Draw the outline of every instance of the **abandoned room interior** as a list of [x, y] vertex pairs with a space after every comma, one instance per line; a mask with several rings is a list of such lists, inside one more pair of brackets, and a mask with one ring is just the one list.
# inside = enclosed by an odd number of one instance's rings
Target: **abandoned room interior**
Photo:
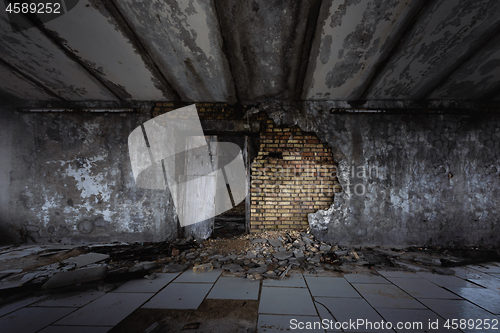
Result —
[[19, 1], [3, 0], [0, 5], [0, 333], [163, 332], [500, 332], [500, 0], [81, 0]]

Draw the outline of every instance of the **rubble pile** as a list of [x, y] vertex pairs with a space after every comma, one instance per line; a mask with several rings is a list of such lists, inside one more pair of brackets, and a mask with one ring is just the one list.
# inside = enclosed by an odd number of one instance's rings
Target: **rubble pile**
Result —
[[266, 231], [258, 234], [246, 235], [228, 240], [208, 240], [196, 247], [172, 257], [172, 263], [165, 267], [164, 272], [173, 272], [188, 265], [198, 265], [210, 263], [215, 268], [220, 268], [234, 275], [247, 277], [253, 280], [257, 279], [268, 278], [278, 279], [283, 278], [290, 269], [301, 269], [312, 274], [329, 270], [343, 272], [338, 266], [344, 263], [358, 261], [363, 255], [347, 248], [343, 249], [315, 240], [313, 236], [307, 232], [293, 231]]
[[29, 291], [69, 287], [77, 285], [97, 286], [99, 290], [109, 291], [128, 280], [141, 278], [155, 279], [158, 273], [181, 272], [192, 268], [195, 273], [202, 274], [213, 269], [223, 269], [223, 275], [231, 275], [243, 277], [253, 280], [286, 278], [291, 271], [298, 270], [302, 273], [325, 273], [329, 271], [333, 274], [367, 270], [382, 266], [387, 269], [414, 271], [427, 271], [443, 274], [454, 274], [450, 267], [494, 261], [498, 261], [500, 257], [498, 249], [457, 247], [441, 248], [419, 248], [343, 247], [318, 241], [307, 231], [266, 231], [256, 234], [238, 236], [228, 239], [209, 239], [201, 242], [191, 239], [179, 239], [172, 242], [146, 243], [116, 243], [81, 246], [62, 245], [20, 246], [9, 246], [0, 248], [0, 297], [20, 290]]

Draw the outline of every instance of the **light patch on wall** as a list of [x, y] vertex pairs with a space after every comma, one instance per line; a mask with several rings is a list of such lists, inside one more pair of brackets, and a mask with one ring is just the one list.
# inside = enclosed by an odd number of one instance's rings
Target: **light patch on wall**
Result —
[[[64, 173], [69, 176], [74, 178], [76, 182], [76, 186], [80, 192], [81, 198], [88, 198], [95, 195], [95, 202], [103, 201], [105, 202], [110, 199], [111, 193], [109, 190], [107, 181], [102, 173], [95, 175], [92, 174], [92, 169], [97, 161], [102, 161], [106, 158], [103, 156], [98, 156], [86, 159], [82, 159], [78, 161], [79, 167], [75, 168], [73, 163], [68, 165]], [[63, 166], [69, 162], [61, 161], [61, 165]]]

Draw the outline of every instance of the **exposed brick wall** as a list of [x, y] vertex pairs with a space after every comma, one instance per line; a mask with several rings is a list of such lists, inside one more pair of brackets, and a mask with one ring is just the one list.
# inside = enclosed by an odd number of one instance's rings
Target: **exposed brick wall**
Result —
[[[253, 161], [251, 169], [251, 231], [255, 232], [264, 229], [302, 229], [308, 227], [308, 218], [306, 214], [329, 208], [332, 202], [334, 192], [340, 192], [341, 188], [336, 176], [337, 167], [334, 163], [332, 151], [327, 144], [322, 144], [315, 133], [304, 133], [298, 128], [282, 128], [275, 126], [273, 121], [268, 118], [264, 111], [251, 116], [248, 120], [259, 122], [261, 130], [260, 141], [260, 147], [257, 158]], [[233, 120], [237, 121], [246, 120], [244, 116], [247, 109], [221, 103], [196, 103], [200, 120]], [[153, 117], [186, 105], [186, 103], [158, 102], [151, 113]], [[244, 202], [223, 215], [235, 215], [244, 214], [245, 210]]]
[[264, 229], [302, 229], [308, 226], [307, 214], [322, 209], [327, 209], [332, 202], [333, 192], [340, 192], [341, 188], [336, 177], [336, 166], [333, 161], [333, 155], [331, 149], [326, 144], [322, 144], [314, 133], [305, 133], [297, 128], [280, 128], [275, 126], [273, 120], [267, 120], [266, 129], [261, 133], [259, 154], [252, 164], [251, 169], [251, 231], [255, 232]]

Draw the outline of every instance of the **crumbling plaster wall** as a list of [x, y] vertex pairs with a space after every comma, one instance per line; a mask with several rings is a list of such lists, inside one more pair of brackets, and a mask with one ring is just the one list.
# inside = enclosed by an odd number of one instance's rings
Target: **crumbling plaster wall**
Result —
[[[2, 213], [1, 225], [17, 238], [10, 241], [63, 242], [68, 243], [108, 241], [159, 241], [177, 237], [177, 221], [169, 190], [145, 190], [137, 187], [133, 179], [129, 158], [127, 140], [131, 131], [150, 118], [144, 114], [99, 114], [17, 113], [11, 110], [9, 123], [12, 145], [1, 147], [10, 157], [10, 177], [4, 177], [9, 167], [2, 157], [0, 181], [9, 183], [9, 216], [5, 217], [5, 192], [1, 191]], [[8, 133], [2, 128], [2, 135]]]
[[445, 245], [454, 242], [463, 245], [498, 245], [500, 241], [500, 223], [498, 215], [498, 201], [500, 197], [500, 118], [499, 114], [473, 113], [465, 114], [423, 113], [394, 114], [384, 113], [334, 113], [327, 102], [317, 103], [305, 103], [302, 108], [283, 108], [271, 103], [261, 105], [260, 109], [266, 111], [278, 123], [297, 124], [305, 131], [315, 131], [321, 139], [333, 148], [335, 162], [339, 164], [338, 177], [343, 189], [342, 193], [335, 193], [334, 202], [328, 210], [309, 214], [309, 222], [315, 235], [321, 239], [341, 244], [412, 245]]

